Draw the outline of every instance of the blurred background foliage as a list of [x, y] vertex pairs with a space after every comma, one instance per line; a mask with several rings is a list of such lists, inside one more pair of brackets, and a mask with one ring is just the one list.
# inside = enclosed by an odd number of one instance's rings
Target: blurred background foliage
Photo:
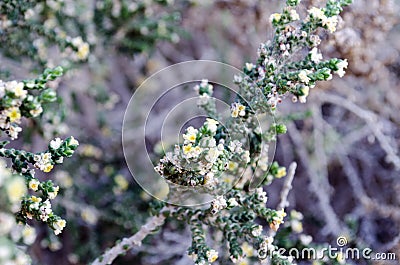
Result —
[[[271, 13], [281, 9], [285, 2], [276, 0], [217, 0], [213, 1], [159, 0], [129, 1], [125, 0], [87, 1], [80, 0], [46, 1], [13, 0], [0, 2], [0, 61], [0, 80], [20, 79], [32, 76], [46, 67], [61, 65], [68, 71], [62, 81], [51, 84], [60, 96], [58, 101], [49, 106], [41, 120], [25, 124], [26, 129], [17, 144], [33, 151], [41, 150], [55, 136], [74, 135], [81, 143], [76, 157], [66, 162], [62, 170], [54, 170], [52, 177], [61, 188], [59, 197], [55, 200], [57, 211], [68, 223], [62, 235], [56, 238], [45, 226], [34, 223], [28, 228], [14, 225], [11, 213], [15, 210], [12, 196], [8, 196], [9, 183], [7, 173], [1, 172], [0, 247], [21, 251], [21, 246], [26, 246], [34, 264], [87, 264], [118, 239], [136, 232], [147, 217], [151, 198], [138, 187], [125, 164], [121, 142], [121, 131], [124, 112], [131, 95], [147, 76], [171, 64], [194, 59], [206, 59], [224, 62], [240, 68], [244, 63], [254, 60], [259, 43], [271, 38], [272, 32], [268, 20]], [[400, 213], [399, 148], [400, 140], [399, 97], [400, 52], [399, 3], [393, 0], [370, 0], [367, 4], [357, 0], [342, 16], [338, 31], [327, 39], [328, 45], [322, 46], [322, 53], [330, 57], [347, 58], [350, 66], [345, 77], [316, 87], [305, 105], [286, 101], [277, 117], [288, 124], [288, 134], [280, 136], [275, 157], [279, 164], [287, 166], [292, 160], [300, 163], [289, 200], [292, 208], [302, 213], [303, 219], [294, 212], [281, 233], [293, 233], [293, 237], [280, 236], [282, 245], [288, 247], [300, 244], [308, 245], [311, 235], [316, 243], [335, 243], [337, 235], [347, 235], [354, 242], [361, 243], [378, 252], [394, 252], [400, 257]], [[191, 262], [185, 255], [190, 240], [189, 231], [180, 227], [180, 223], [169, 222], [160, 233], [146, 240], [144, 245], [116, 260], [115, 264], [187, 264]], [[276, 206], [282, 181], [275, 181], [269, 194], [269, 204]], [[310, 4], [321, 6], [323, 1], [303, 0], [301, 5], [303, 16]], [[16, 259], [13, 264], [25, 264]], [[361, 265], [365, 261], [354, 261]], [[255, 264], [248, 258], [248, 264]]]

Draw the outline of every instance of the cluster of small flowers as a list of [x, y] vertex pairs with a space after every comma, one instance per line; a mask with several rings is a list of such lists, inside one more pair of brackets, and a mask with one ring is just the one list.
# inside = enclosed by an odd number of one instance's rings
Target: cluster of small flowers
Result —
[[[316, 81], [326, 81], [332, 79], [332, 73], [336, 73], [339, 77], [343, 77], [348, 64], [346, 60], [334, 59], [327, 61], [322, 61], [322, 56], [317, 47], [321, 41], [318, 35], [311, 33], [320, 27], [326, 28], [331, 32], [336, 31], [336, 25], [338, 20], [338, 16], [343, 6], [348, 5], [351, 1], [341, 0], [336, 2], [328, 1], [327, 6], [321, 9], [314, 7], [308, 10], [308, 17], [298, 26], [289, 24], [299, 19], [299, 16], [295, 10], [296, 4], [287, 6], [282, 13], [271, 14], [270, 20], [276, 29], [276, 36], [274, 41], [269, 41], [261, 44], [258, 50], [259, 59], [256, 65], [247, 62], [244, 68], [245, 77], [235, 77], [235, 81], [241, 88], [241, 94], [246, 95], [245, 91], [250, 91], [248, 99], [251, 102], [250, 107], [257, 110], [257, 103], [265, 101], [273, 113], [276, 107], [289, 92], [294, 94], [293, 101], [299, 100], [301, 103], [305, 103], [310, 89], [315, 86]], [[306, 47], [311, 49], [308, 55], [302, 60], [295, 62], [290, 61], [292, 53], [302, 47]], [[255, 91], [257, 87], [261, 90], [266, 98], [258, 97]]]
[[4, 82], [0, 80], [0, 97], [7, 103], [2, 105], [2, 109], [0, 112], [0, 129], [6, 132], [13, 140], [18, 138], [18, 133], [23, 129], [15, 124], [20, 124], [21, 114], [19, 107], [22, 105], [22, 101], [27, 97], [27, 92], [24, 88], [24, 84], [21, 82], [12, 81], [8, 82]]
[[[250, 258], [256, 250], [248, 245], [250, 242], [259, 252], [259, 259], [264, 260], [272, 255], [268, 252], [277, 248], [272, 244], [273, 238], [263, 236], [264, 227], [256, 223], [255, 219], [259, 217], [267, 221], [270, 225], [270, 229], [278, 229], [286, 214], [283, 210], [277, 211], [265, 207], [267, 199], [266, 193], [262, 188], [258, 188], [252, 193], [248, 195], [246, 191], [232, 190], [222, 196], [218, 196], [212, 201], [209, 210], [199, 212], [198, 210], [185, 207], [179, 207], [169, 213], [176, 218], [188, 218], [192, 227], [192, 245], [188, 252], [196, 264], [209, 264], [206, 262], [211, 262], [206, 254], [209, 249], [205, 243], [205, 237], [204, 224], [212, 228], [215, 234], [217, 230], [222, 232], [229, 248], [230, 256], [231, 261], [236, 264], [243, 264], [240, 262], [250, 262], [246, 257], [247, 253]], [[241, 245], [241, 241], [247, 242]], [[283, 259], [286, 257], [277, 257]]]
[[231, 116], [235, 118], [239, 116], [243, 117], [244, 116], [246, 115], [246, 107], [240, 103], [238, 102], [236, 102], [231, 105]]
[[[52, 69], [46, 69], [42, 75], [38, 79], [19, 82], [14, 80], [12, 81], [4, 82], [0, 80], [0, 98], [2, 99], [0, 105], [0, 130], [4, 131], [12, 140], [17, 139], [19, 133], [23, 129], [17, 125], [21, 123], [21, 117], [38, 117], [43, 111], [42, 104], [55, 101], [56, 99], [56, 93], [51, 89], [46, 89], [46, 83], [53, 80], [62, 74], [63, 70], [59, 67]], [[29, 90], [35, 90], [35, 89], [41, 92], [37, 95], [33, 95], [29, 93]]]
[[65, 40], [71, 45], [67, 48], [64, 53], [65, 53], [64, 57], [69, 57], [73, 59], [75, 61], [83, 61], [87, 59], [89, 55], [90, 51], [90, 48], [89, 43], [83, 41], [82, 37], [78, 36], [79, 37], [72, 38], [68, 36]]
[[56, 235], [60, 234], [66, 225], [66, 221], [63, 219], [56, 219], [51, 225], [54, 230], [55, 235]]
[[35, 154], [34, 159], [35, 163], [34, 166], [39, 169], [46, 173], [50, 172], [53, 168], [54, 167], [52, 163], [53, 163], [52, 159], [51, 158], [51, 154], [49, 153], [44, 153], [36, 155]]
[[266, 259], [267, 257], [267, 253], [273, 251], [275, 248], [276, 247], [272, 244], [274, 239], [271, 237], [265, 237], [259, 245], [258, 251], [258, 255], [259, 259]]
[[[194, 186], [199, 185], [203, 185], [211, 187], [215, 187], [219, 182], [218, 176], [227, 169], [232, 159], [236, 157], [247, 163], [250, 161], [250, 156], [249, 151], [242, 149], [239, 141], [235, 140], [227, 143], [224, 139], [219, 139], [218, 144], [215, 138], [219, 123], [213, 119], [208, 118], [200, 129], [196, 129], [192, 127], [188, 127], [183, 135], [184, 142], [183, 145], [175, 145], [174, 152], [168, 152], [165, 156], [155, 168], [156, 171], [167, 179], [177, 184]], [[179, 179], [175, 179], [178, 175]]]
[[207, 79], [203, 79], [200, 84], [194, 86], [194, 90], [199, 94], [198, 105], [200, 106], [207, 105], [209, 102], [211, 95], [212, 97], [213, 91], [213, 85], [209, 84], [208, 80]]
[[[66, 222], [62, 219], [53, 213], [52, 207], [50, 201], [50, 200], [55, 198], [57, 195], [60, 187], [52, 187], [45, 192], [42, 190], [44, 194], [48, 195], [45, 201], [42, 197], [38, 197], [33, 195], [23, 198], [22, 203], [22, 207], [20, 211], [17, 215], [17, 220], [18, 220], [24, 223], [26, 222], [25, 219], [30, 219], [30, 220], [34, 218], [38, 220], [42, 221], [48, 224], [54, 231], [56, 235], [60, 234], [65, 226]], [[33, 179], [29, 183], [30, 188], [37, 191], [38, 190], [37, 185], [38, 181]], [[45, 189], [44, 188], [41, 184], [41, 189]]]
[[[13, 171], [21, 177], [21, 181], [15, 182], [20, 178], [14, 177], [15, 181], [10, 181], [10, 183], [15, 183], [10, 189], [9, 193], [13, 193], [12, 198], [21, 203], [20, 209], [16, 215], [18, 221], [26, 224], [28, 220], [35, 218], [35, 219], [47, 223], [57, 235], [62, 231], [63, 223], [62, 219], [53, 213], [50, 200], [55, 199], [59, 191], [59, 186], [54, 186], [51, 180], [41, 182], [35, 178], [35, 170], [29, 168], [29, 164], [45, 172], [50, 172], [56, 163], [62, 163], [64, 157], [70, 157], [79, 145], [78, 141], [71, 136], [64, 141], [59, 138], [52, 140], [49, 144], [49, 150], [36, 154], [19, 150], [5, 148], [8, 142], [1, 142], [0, 156], [13, 159]], [[27, 195], [26, 186], [34, 192], [41, 192], [41, 196]], [[20, 188], [22, 184], [23, 189]]]
[[312, 8], [308, 10], [309, 15], [306, 19], [306, 21], [314, 21], [317, 23], [322, 23], [322, 26], [327, 29], [332, 33], [336, 32], [336, 27], [338, 23], [338, 17], [335, 15], [330, 17], [326, 16], [324, 10], [321, 9], [316, 7], [312, 7]]
[[49, 218], [52, 213], [52, 210], [50, 202], [48, 199], [43, 202], [42, 203], [42, 198], [34, 196], [31, 196], [31, 197], [27, 199], [27, 204], [29, 205], [28, 207], [31, 212], [27, 212], [27, 216], [29, 220], [33, 218], [33, 216], [32, 212], [34, 211], [39, 212], [40, 220], [46, 222]]
[[218, 253], [216, 250], [212, 249], [208, 250], [207, 250], [205, 255], [206, 259], [202, 259], [197, 256], [199, 255], [194, 253], [190, 255], [188, 255], [192, 258], [196, 265], [206, 265], [215, 262], [218, 258]]
[[260, 187], [255, 190], [255, 197], [259, 203], [265, 204], [266, 203], [268, 199], [267, 194], [263, 189], [264, 188]]
[[278, 230], [280, 225], [284, 223], [284, 221], [283, 220], [286, 215], [286, 214], [283, 209], [280, 210], [275, 212], [275, 214], [272, 218], [272, 222], [270, 224], [270, 228], [275, 231], [277, 231]]
[[218, 196], [212, 201], [211, 206], [211, 213], [214, 214], [215, 214], [220, 211], [226, 208], [228, 205], [224, 197], [222, 196]]

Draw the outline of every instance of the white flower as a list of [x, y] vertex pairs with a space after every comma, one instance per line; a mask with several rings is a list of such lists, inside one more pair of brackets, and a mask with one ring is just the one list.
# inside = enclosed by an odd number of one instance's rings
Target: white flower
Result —
[[53, 229], [54, 227], [54, 232], [56, 235], [60, 234], [63, 229], [66, 225], [66, 221], [62, 219], [60, 219], [52, 223]]
[[290, 223], [292, 230], [297, 233], [301, 233], [303, 230], [303, 226], [301, 222], [297, 220], [292, 220]]
[[59, 186], [55, 186], [57, 187], [54, 187], [54, 191], [50, 192], [48, 192], [48, 195], [49, 199], [54, 199], [57, 195], [59, 191]]
[[69, 145], [77, 145], [78, 147], [79, 143], [73, 136], [71, 136], [69, 141]]
[[207, 118], [205, 124], [207, 127], [211, 132], [215, 133], [217, 129], [217, 124], [218, 126], [219, 122], [213, 119], [209, 118]]
[[290, 11], [290, 17], [292, 21], [295, 21], [300, 19], [299, 14], [295, 11], [297, 10], [293, 9], [291, 10]]
[[23, 242], [28, 245], [33, 244], [36, 238], [36, 230], [34, 228], [27, 225], [23, 228], [23, 229], [21, 233], [23, 238]]
[[200, 95], [198, 99], [197, 104], [201, 106], [206, 105], [207, 105], [210, 99], [210, 96], [206, 93], [204, 93]]
[[269, 19], [271, 23], [272, 22], [274, 21], [279, 22], [280, 20], [282, 15], [278, 13], [275, 13], [271, 15]]
[[227, 203], [224, 197], [222, 196], [217, 196], [212, 202], [211, 204], [212, 208], [212, 213], [215, 214], [220, 211], [226, 208], [227, 207]]
[[299, 101], [302, 103], [306, 103], [307, 96], [309, 95], [309, 87], [307, 86], [303, 86], [300, 91], [304, 94], [301, 96], [299, 96]]
[[50, 142], [50, 147], [54, 149], [59, 149], [61, 145], [63, 142], [64, 141], [59, 138], [56, 138]]
[[42, 113], [43, 111], [43, 109], [40, 105], [38, 108], [30, 110], [30, 114], [34, 117], [36, 117]]
[[21, 99], [25, 99], [27, 95], [27, 91], [25, 90], [24, 89], [24, 84], [22, 82], [18, 82], [15, 86], [13, 91], [16, 97], [20, 98]]
[[257, 197], [258, 199], [259, 200], [265, 204], [267, 202], [268, 198], [266, 193], [263, 189], [262, 187], [258, 188], [256, 190]]
[[315, 18], [322, 19], [320, 20], [325, 20], [326, 18], [324, 11], [319, 8], [315, 7], [312, 7], [312, 8], [308, 10], [309, 15]]
[[31, 199], [30, 197], [32, 203], [29, 206], [30, 209], [37, 209], [35, 210], [39, 209], [39, 203], [43, 200], [39, 197], [33, 196], [31, 196]]
[[311, 57], [311, 59], [314, 63], [318, 63], [323, 59], [322, 54], [318, 52], [318, 48], [314, 47], [311, 51], [310, 53]]
[[228, 205], [231, 207], [235, 207], [239, 205], [235, 198], [230, 198], [228, 201]]
[[242, 155], [243, 162], [244, 160], [246, 164], [250, 162], [250, 153], [247, 149]]
[[237, 140], [236, 140], [229, 142], [229, 148], [231, 152], [241, 153], [242, 151], [242, 143]]
[[218, 252], [216, 250], [212, 249], [208, 251], [207, 250], [206, 255], [207, 257], [209, 262], [211, 262], [211, 263], [216, 261], [218, 258]]
[[246, 112], [245, 111], [246, 107], [240, 103], [236, 102], [231, 105], [231, 116], [235, 118], [239, 116], [245, 116]]
[[33, 191], [37, 191], [38, 189], [38, 187], [40, 183], [37, 179], [31, 179], [28, 184], [29, 188], [33, 190]]
[[309, 71], [305, 70], [301, 70], [298, 75], [299, 78], [301, 82], [308, 84], [310, 80], [311, 79], [307, 76], [307, 72]]
[[255, 67], [254, 64], [250, 63], [246, 63], [245, 66], [246, 70], [250, 71]]
[[214, 178], [214, 174], [213, 172], [209, 172], [205, 175], [204, 180], [204, 184], [207, 185], [214, 184], [215, 182]]
[[238, 75], [234, 75], [234, 82], [237, 83], [241, 83], [243, 80], [242, 76]]
[[342, 77], [346, 74], [345, 73], [344, 69], [347, 69], [348, 65], [347, 59], [346, 59], [344, 60], [343, 60], [337, 63], [336, 65], [338, 69], [338, 70], [334, 72], [340, 76], [338, 77]]
[[263, 231], [263, 227], [260, 225], [258, 225], [258, 226], [252, 229], [251, 234], [255, 237], [257, 237], [261, 235]]
[[185, 141], [185, 144], [190, 143], [190, 142], [193, 143], [196, 141], [196, 137], [197, 137], [198, 130], [194, 128], [191, 126], [186, 129], [186, 134], [183, 134], [183, 137]]
[[308, 245], [312, 242], [313, 238], [311, 236], [303, 234], [302, 233], [299, 237], [300, 240], [302, 244], [307, 246]]
[[221, 153], [222, 152], [217, 149], [219, 148], [214, 147], [212, 148], [210, 148], [206, 156], [205, 155], [206, 160], [212, 163], [214, 163], [217, 159]]
[[18, 133], [22, 131], [22, 128], [18, 126], [11, 125], [9, 128], [9, 136], [10, 136], [12, 140], [14, 140], [18, 138]]
[[322, 20], [322, 22], [323, 26], [327, 26], [328, 30], [332, 33], [336, 31], [336, 26], [338, 22], [338, 20], [337, 16], [331, 16], [333, 17], [328, 17]]

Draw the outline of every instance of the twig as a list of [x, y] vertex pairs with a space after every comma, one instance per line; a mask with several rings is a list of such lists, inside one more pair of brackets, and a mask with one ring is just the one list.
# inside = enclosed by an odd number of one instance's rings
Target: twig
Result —
[[288, 123], [288, 132], [295, 146], [296, 151], [298, 154], [301, 161], [307, 172], [310, 179], [310, 189], [316, 196], [318, 200], [319, 207], [324, 218], [326, 223], [327, 232], [337, 236], [337, 235], [346, 234], [347, 230], [341, 223], [338, 218], [333, 208], [330, 203], [330, 198], [328, 194], [322, 190], [318, 174], [315, 171], [310, 165], [309, 156], [308, 152], [303, 143], [302, 137], [296, 127], [293, 123]]
[[375, 136], [378, 140], [382, 148], [387, 154], [387, 159], [391, 161], [395, 166], [398, 170], [400, 167], [400, 159], [398, 155], [398, 151], [396, 147], [391, 143], [383, 133], [380, 126], [378, 122], [379, 118], [376, 114], [368, 110], [363, 109], [351, 101], [343, 97], [337, 95], [321, 92], [318, 94], [318, 98], [323, 101], [331, 103], [342, 107], [352, 112], [359, 117], [365, 121]]
[[133, 248], [135, 246], [140, 246], [145, 237], [146, 237], [152, 232], [164, 224], [166, 217], [162, 213], [168, 209], [168, 207], [164, 207], [160, 212], [159, 216], [154, 216], [149, 219], [140, 229], [137, 233], [128, 238], [123, 239], [113, 247], [107, 250], [99, 257], [94, 261], [93, 261], [92, 265], [102, 265], [111, 264], [116, 259], [118, 255], [122, 254]]
[[297, 166], [297, 164], [296, 162], [292, 162], [289, 167], [287, 176], [286, 177], [282, 190], [280, 194], [280, 201], [277, 208], [278, 210], [286, 208], [289, 204], [288, 199], [288, 195], [290, 191], [292, 188], [292, 184]]
[[[297, 162], [292, 162], [289, 167], [287, 177], [286, 175], [285, 181], [280, 194], [280, 201], [277, 207], [277, 211], [285, 208], [289, 206], [288, 197], [289, 193], [292, 188], [292, 184], [297, 166]], [[269, 229], [269, 236], [274, 237], [277, 233], [271, 229], [270, 231]]]

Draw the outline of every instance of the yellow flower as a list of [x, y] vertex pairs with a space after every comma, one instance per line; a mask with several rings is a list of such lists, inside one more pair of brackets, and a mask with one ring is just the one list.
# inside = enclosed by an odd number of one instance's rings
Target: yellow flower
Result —
[[69, 141], [69, 145], [77, 145], [78, 147], [79, 143], [73, 136], [71, 136]]
[[293, 231], [297, 233], [301, 233], [303, 230], [303, 226], [301, 222], [297, 220], [292, 220], [291, 223], [291, 227]]
[[43, 171], [43, 172], [47, 173], [51, 171], [52, 170], [54, 166], [51, 164], [49, 163], [45, 165]]
[[14, 107], [15, 108], [11, 108], [8, 114], [9, 119], [10, 117], [10, 122], [14, 122], [20, 119], [21, 117], [21, 116], [20, 112], [18, 108]]
[[252, 257], [254, 254], [254, 248], [246, 242], [244, 243], [243, 243], [241, 247], [243, 251], [243, 252], [246, 256], [247, 257]]
[[27, 193], [27, 190], [25, 180], [21, 177], [16, 176], [7, 182], [6, 191], [7, 194], [9, 199], [12, 203], [18, 202], [21, 198], [23, 195]]
[[35, 229], [31, 227], [26, 225], [22, 231], [23, 242], [26, 244], [30, 245], [31, 244], [35, 241], [36, 237], [36, 231]]
[[81, 216], [84, 221], [89, 224], [93, 225], [97, 223], [98, 219], [98, 214], [96, 210], [92, 208], [88, 207], [81, 212]]
[[185, 145], [184, 144], [183, 149], [184, 154], [186, 154], [192, 151], [193, 147], [192, 149], [192, 144], [187, 144], [189, 145]]
[[210, 263], [215, 262], [218, 258], [218, 252], [212, 249], [206, 252], [206, 253], [208, 260]]
[[308, 10], [308, 14], [309, 12], [310, 16], [312, 16], [319, 19], [323, 20], [327, 19], [326, 18], [324, 11], [321, 9], [316, 7], [312, 7], [312, 8]]
[[51, 192], [48, 193], [49, 199], [54, 199], [58, 194], [59, 190], [59, 186], [55, 186], [57, 187], [54, 187], [54, 190], [55, 191]]
[[232, 161], [231, 160], [228, 164], [228, 170], [233, 171], [237, 169], [237, 163]]
[[27, 91], [22, 88], [24, 88], [24, 84], [21, 82], [19, 82], [15, 87], [15, 88], [14, 92], [15, 96], [20, 98], [23, 99], [26, 97], [27, 93]]
[[114, 180], [120, 190], [124, 191], [128, 189], [129, 183], [121, 174], [119, 174], [114, 177]]
[[301, 92], [302, 92], [304, 96], [308, 96], [309, 94], [309, 87], [307, 86], [305, 86], [301, 88]]
[[51, 154], [49, 153], [44, 153], [42, 156], [42, 160], [45, 161], [49, 161], [51, 158]]
[[39, 197], [33, 196], [31, 196], [31, 200], [32, 202], [37, 203], [41, 202], [43, 200]]
[[322, 21], [323, 26], [327, 26], [328, 30], [332, 33], [336, 31], [336, 26], [338, 22], [338, 20], [337, 16], [332, 16], [334, 17], [328, 17]]
[[298, 75], [299, 78], [301, 82], [306, 83], [304, 84], [308, 84], [310, 80], [310, 79], [307, 74], [309, 73], [305, 70], [301, 70]]
[[57, 220], [54, 224], [53, 223], [55, 229], [58, 230], [62, 230], [66, 225], [66, 221], [62, 219]]
[[34, 117], [36, 117], [42, 113], [43, 111], [43, 109], [44, 108], [40, 107], [39, 108], [31, 110], [30, 109], [30, 114]]
[[278, 170], [277, 175], [276, 173], [276, 178], [281, 178], [285, 176], [286, 176], [287, 172], [286, 173], [286, 168], [284, 167], [280, 167]]
[[80, 60], [83, 60], [87, 58], [89, 53], [89, 44], [87, 43], [83, 43], [83, 44], [79, 46], [78, 50], [77, 55]]
[[270, 18], [270, 22], [277, 21], [275, 22], [279, 22], [281, 18], [282, 15], [279, 13], [275, 13], [271, 15]]
[[233, 110], [232, 111], [231, 116], [234, 118], [238, 117], [239, 111], [235, 109]]

